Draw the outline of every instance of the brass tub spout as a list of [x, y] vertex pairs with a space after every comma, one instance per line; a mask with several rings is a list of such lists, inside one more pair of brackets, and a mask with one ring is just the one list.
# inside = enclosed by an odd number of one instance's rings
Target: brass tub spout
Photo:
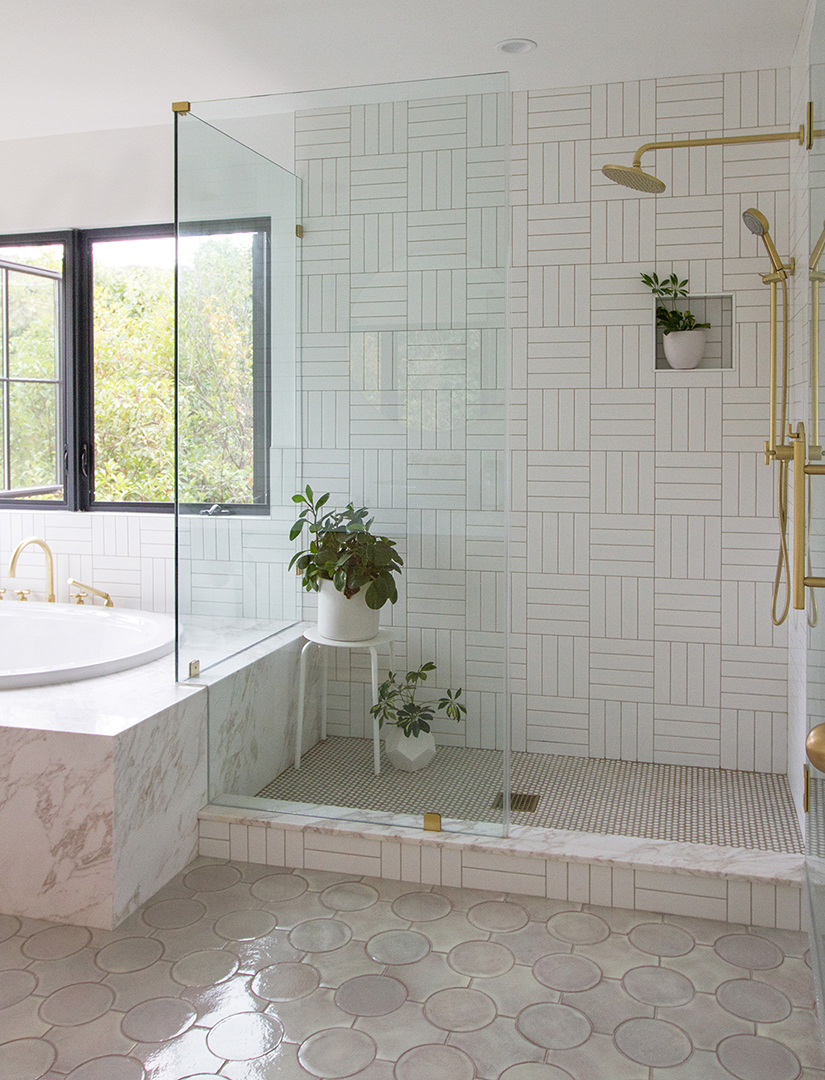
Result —
[[31, 537], [21, 541], [17, 546], [12, 555], [9, 563], [8, 576], [14, 577], [19, 556], [24, 549], [32, 544], [42, 547], [45, 557], [45, 580], [48, 603], [55, 603], [54, 582], [54, 564], [52, 552], [45, 541], [36, 537]]

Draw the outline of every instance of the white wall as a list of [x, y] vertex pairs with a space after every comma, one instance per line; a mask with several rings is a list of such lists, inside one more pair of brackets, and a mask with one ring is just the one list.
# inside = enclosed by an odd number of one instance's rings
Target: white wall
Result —
[[2, 196], [0, 200], [0, 233], [54, 229], [103, 227], [171, 222], [173, 218], [173, 129], [171, 119], [168, 126], [92, 132], [12, 141], [0, 143], [2, 167]]

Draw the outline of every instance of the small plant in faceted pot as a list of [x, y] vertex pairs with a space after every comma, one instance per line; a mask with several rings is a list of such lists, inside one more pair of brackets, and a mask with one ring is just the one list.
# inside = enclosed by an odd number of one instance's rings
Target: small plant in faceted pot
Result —
[[[374, 521], [365, 507], [356, 510], [351, 502], [342, 510], [323, 511], [331, 495], [326, 493], [315, 499], [312, 489], [308, 485], [304, 492], [293, 496], [293, 503], [303, 504], [303, 509], [290, 531], [290, 540], [295, 540], [307, 527], [310, 539], [308, 547], [293, 556], [288, 568], [295, 566], [302, 576], [304, 590], [319, 592], [319, 631], [323, 636], [338, 640], [367, 640], [378, 631], [378, 611], [388, 602], [395, 604], [398, 598], [394, 574], [400, 573], [403, 562], [392, 539], [369, 532]], [[358, 599], [340, 616], [334, 601], [336, 592], [351, 601]], [[334, 629], [324, 631], [327, 624]], [[330, 623], [323, 621], [329, 615]]]
[[386, 734], [385, 747], [390, 762], [397, 768], [407, 771], [416, 771], [428, 765], [435, 755], [435, 743], [430, 726], [437, 712], [444, 712], [447, 717], [459, 723], [467, 713], [466, 707], [459, 699], [463, 689], [447, 690], [446, 695], [435, 701], [420, 702], [415, 700], [421, 683], [426, 681], [428, 673], [437, 670], [434, 663], [426, 662], [418, 670], [407, 672], [404, 682], [398, 681], [396, 673], [390, 672], [378, 691], [378, 702], [371, 708], [371, 715], [378, 718], [380, 728], [386, 724], [393, 729]]
[[[681, 311], [662, 304], [656, 304], [656, 324], [663, 328], [663, 346], [668, 363], [674, 368], [687, 369], [696, 367], [701, 362], [705, 346], [705, 330], [710, 328], [711, 323], [697, 323], [696, 318], [689, 310]], [[680, 280], [675, 272], [661, 281], [656, 273], [649, 274], [641, 273], [641, 279], [657, 298], [677, 300], [688, 295], [688, 279]]]

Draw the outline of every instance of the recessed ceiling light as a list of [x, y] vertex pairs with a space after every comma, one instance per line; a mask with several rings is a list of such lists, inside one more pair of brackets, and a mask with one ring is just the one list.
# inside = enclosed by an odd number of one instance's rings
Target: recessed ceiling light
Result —
[[510, 54], [519, 54], [531, 51], [537, 47], [537, 43], [529, 39], [509, 39], [500, 42], [495, 46], [499, 51]]

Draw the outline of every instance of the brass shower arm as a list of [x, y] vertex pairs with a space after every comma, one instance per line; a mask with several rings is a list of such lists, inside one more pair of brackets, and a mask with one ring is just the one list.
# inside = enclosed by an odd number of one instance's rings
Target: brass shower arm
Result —
[[719, 145], [758, 143], [767, 142], [790, 141], [795, 140], [801, 145], [805, 145], [806, 135], [804, 123], [796, 130], [790, 132], [768, 133], [757, 135], [749, 135], [663, 141], [646, 143], [637, 150], [633, 159], [633, 167], [641, 169], [641, 159], [644, 154], [651, 150], [714, 146]]

